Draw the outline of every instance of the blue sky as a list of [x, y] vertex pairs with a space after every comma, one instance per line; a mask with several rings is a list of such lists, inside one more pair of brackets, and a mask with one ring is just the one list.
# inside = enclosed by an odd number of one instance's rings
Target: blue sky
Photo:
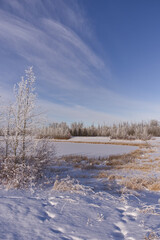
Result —
[[160, 21], [160, 0], [153, 0], [69, 0], [0, 0], [0, 94], [3, 99], [12, 99], [12, 93], [13, 85], [19, 81], [27, 66], [33, 66], [36, 77], [36, 88], [38, 95], [38, 103], [42, 109], [46, 111], [49, 121], [66, 121], [70, 123], [74, 121], [83, 121], [88, 124], [93, 123], [112, 123], [122, 121], [137, 121], [155, 119], [160, 119], [160, 29], [159, 25]]

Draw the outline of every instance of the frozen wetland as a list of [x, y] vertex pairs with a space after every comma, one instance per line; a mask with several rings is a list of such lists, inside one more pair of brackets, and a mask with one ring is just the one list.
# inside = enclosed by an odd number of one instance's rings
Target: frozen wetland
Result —
[[55, 145], [56, 153], [57, 156], [70, 155], [86, 155], [90, 157], [105, 157], [111, 155], [116, 155], [121, 154], [128, 153], [137, 149], [138, 148], [134, 146], [116, 145], [108, 144], [110, 145], [104, 144], [97, 144], [81, 143], [63, 142], [55, 142], [54, 145]]

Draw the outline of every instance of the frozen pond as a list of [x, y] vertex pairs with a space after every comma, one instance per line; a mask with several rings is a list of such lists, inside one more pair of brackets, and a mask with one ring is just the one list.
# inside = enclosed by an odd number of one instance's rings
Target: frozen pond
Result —
[[110, 155], [114, 155], [128, 153], [137, 149], [139, 147], [133, 146], [118, 145], [106, 144], [97, 144], [79, 143], [60, 142], [56, 142], [54, 143], [56, 150], [56, 156], [59, 157], [63, 155], [84, 155], [98, 157], [105, 157]]

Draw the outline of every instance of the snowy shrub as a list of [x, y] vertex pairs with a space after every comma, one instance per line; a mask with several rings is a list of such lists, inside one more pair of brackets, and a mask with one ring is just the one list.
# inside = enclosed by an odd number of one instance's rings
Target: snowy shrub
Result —
[[62, 191], [62, 192], [65, 191], [76, 192], [80, 193], [84, 193], [89, 191], [93, 192], [94, 191], [90, 188], [80, 184], [78, 180], [72, 179], [71, 180], [70, 176], [68, 176], [65, 178], [60, 180], [56, 180], [53, 187], [53, 190]]
[[55, 150], [54, 152], [53, 145], [51, 149], [49, 142], [45, 140], [41, 140], [37, 141], [30, 139], [28, 139], [29, 142], [27, 146], [28, 146], [28, 150], [26, 153], [25, 159], [21, 156], [16, 157], [13, 155], [6, 158], [1, 158], [0, 161], [0, 184], [1, 184], [8, 188], [28, 188], [32, 186], [35, 186], [42, 182], [46, 180], [49, 167], [53, 164]]

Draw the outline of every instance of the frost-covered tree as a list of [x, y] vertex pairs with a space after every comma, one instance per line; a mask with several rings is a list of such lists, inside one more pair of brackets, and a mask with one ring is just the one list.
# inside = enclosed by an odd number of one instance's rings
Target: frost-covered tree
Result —
[[71, 136], [68, 125], [64, 122], [60, 122], [62, 123], [53, 123], [51, 124], [47, 127], [43, 127], [39, 133], [37, 135], [38, 138], [48, 138], [65, 139], [69, 139]]
[[29, 67], [25, 72], [25, 77], [22, 77], [20, 82], [14, 87], [15, 101], [13, 104], [8, 107], [5, 107], [5, 111], [3, 115], [3, 131], [4, 141], [1, 145], [3, 154], [0, 154], [0, 184], [3, 184], [10, 188], [15, 187], [17, 188], [28, 187], [38, 184], [47, 178], [46, 173], [48, 173], [48, 170], [53, 163], [54, 159], [55, 150], [53, 146], [51, 147], [48, 141], [44, 139], [36, 140], [34, 136], [36, 132], [35, 125], [37, 123], [37, 119], [40, 114], [35, 114], [35, 102], [36, 98], [35, 87], [35, 78], [32, 67]]
[[3, 132], [2, 130], [3, 134], [5, 143], [5, 150], [4, 154], [6, 158], [8, 157], [10, 149], [11, 143], [12, 127], [12, 104], [8, 104], [10, 105], [6, 107], [5, 108], [3, 115], [5, 123], [3, 127]]
[[[0, 137], [3, 133], [2, 132], [2, 127], [1, 123], [2, 119], [2, 104], [1, 104], [0, 105]], [[0, 99], [1, 100], [1, 96], [0, 95]], [[2, 101], [0, 101], [0, 104], [1, 102]]]
[[71, 135], [74, 136], [82, 136], [83, 134], [84, 127], [82, 122], [73, 122], [71, 125]]
[[13, 126], [14, 130], [13, 141], [13, 146], [15, 158], [17, 155], [17, 151], [19, 147], [19, 142], [22, 145], [20, 151], [23, 160], [25, 159], [26, 151], [26, 139], [28, 131], [32, 128], [33, 122], [33, 120], [35, 116], [34, 112], [35, 106], [35, 101], [36, 97], [34, 83], [35, 85], [35, 77], [32, 66], [31, 68], [30, 66], [29, 68], [25, 70], [25, 77], [22, 77], [20, 82], [14, 87], [14, 92], [16, 100], [12, 110], [13, 118]]

